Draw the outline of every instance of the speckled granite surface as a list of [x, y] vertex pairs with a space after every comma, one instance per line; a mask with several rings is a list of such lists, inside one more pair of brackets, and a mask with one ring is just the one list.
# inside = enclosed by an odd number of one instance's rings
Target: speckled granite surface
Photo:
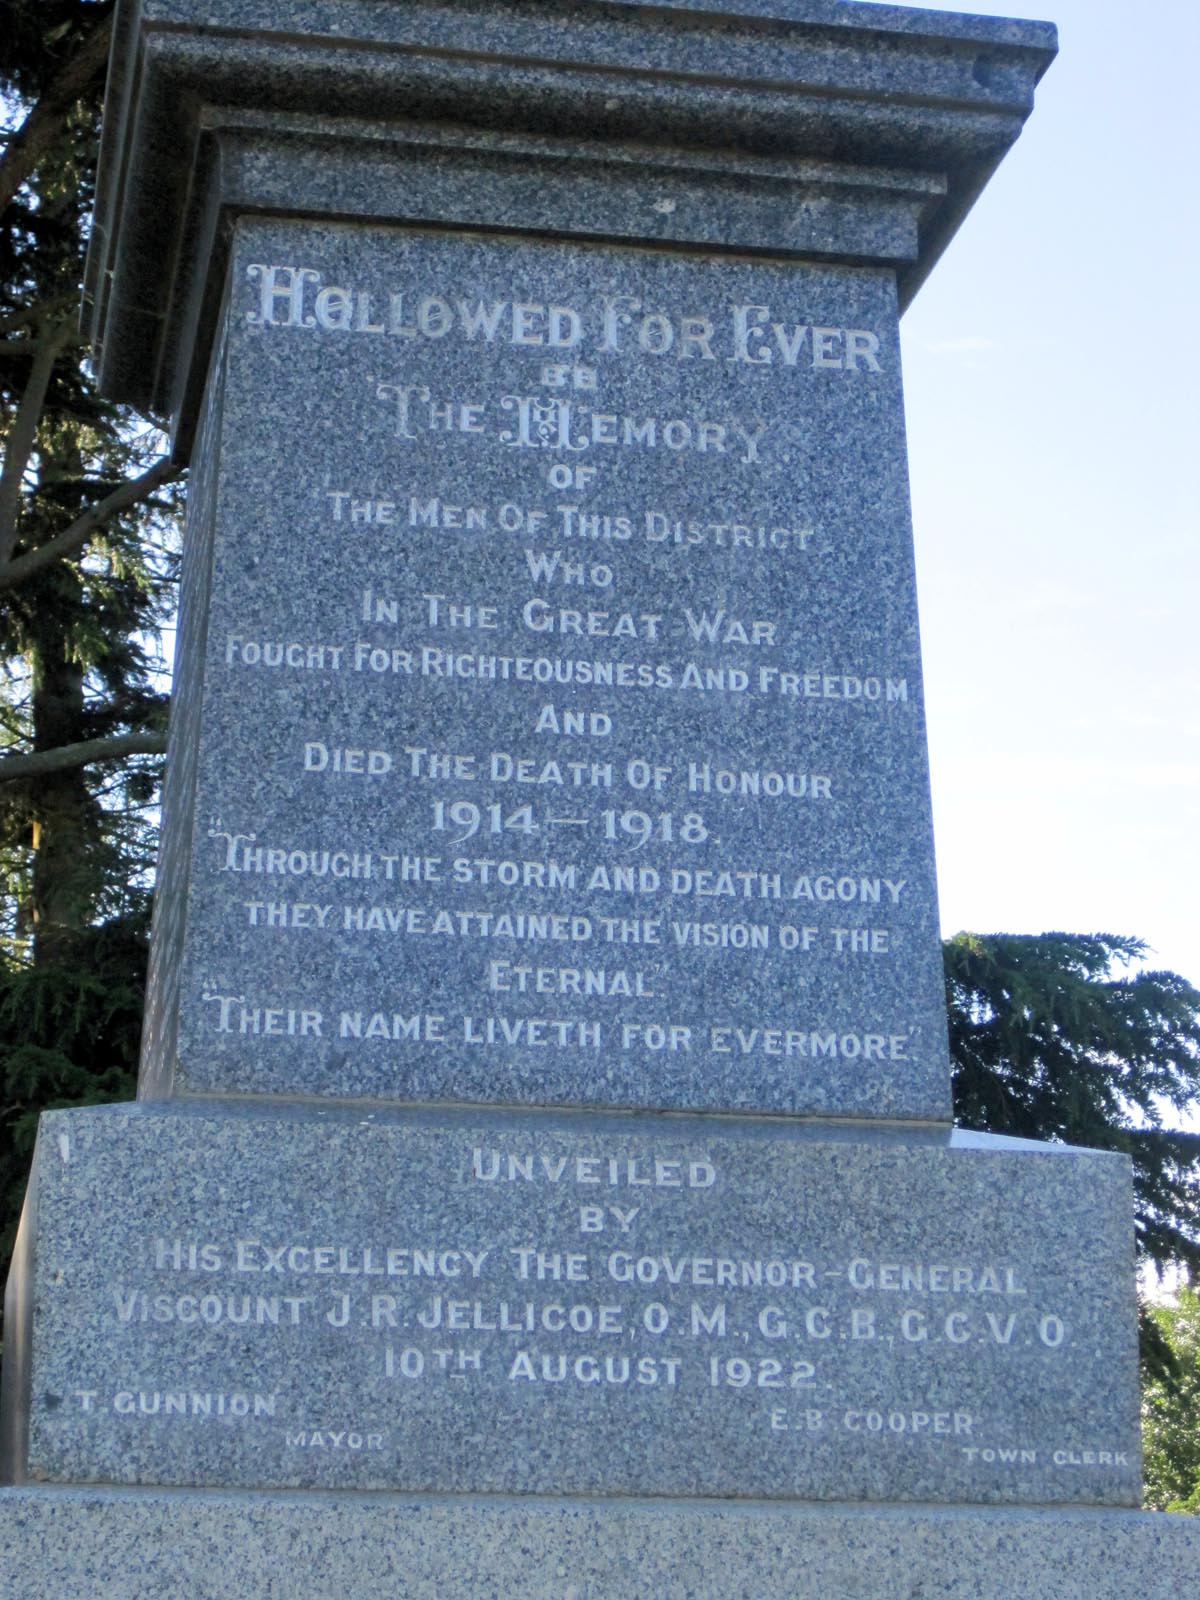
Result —
[[168, 804], [143, 1092], [743, 1110], [948, 1121], [949, 1091], [893, 282], [886, 271], [800, 267], [395, 230], [243, 223], [232, 251], [228, 317], [198, 464], [174, 747], [188, 793]]
[[913, 294], [1028, 117], [1035, 85], [1057, 49], [1052, 25], [818, 0], [798, 3], [646, 6], [581, 0], [407, 0], [402, 6], [317, 0], [148, 0], [119, 7], [88, 289], [101, 382], [120, 399], [175, 419], [188, 440], [212, 333], [226, 222], [238, 210], [516, 227], [567, 235], [888, 264], [900, 274], [902, 301]]
[[0, 1593], [10, 1600], [408, 1600], [519, 1593], [537, 1600], [1013, 1600], [1176, 1600], [1196, 1586], [1196, 1524], [1140, 1515], [1128, 1166], [1116, 1157], [950, 1135], [941, 1005], [895, 322], [1020, 128], [1056, 43], [1049, 25], [813, 0], [606, 2], [151, 0], [120, 6], [88, 293], [105, 390], [162, 417], [195, 467], [171, 790], [144, 1092], [245, 1097], [48, 1116], [9, 1295], [2, 1445], [10, 1470], [58, 1483], [0, 1491]]
[[28, 1476], [37, 1479], [213, 1486], [744, 1496], [834, 1500], [1137, 1504], [1140, 1487], [1128, 1168], [1121, 1157], [958, 1135], [854, 1132], [732, 1119], [306, 1114], [152, 1106], [51, 1114], [44, 1118], [20, 1282], [34, 1307], [32, 1341], [13, 1313], [9, 1407], [28, 1397]]
[[693, 1504], [417, 1500], [381, 1501], [367, 1497], [172, 1495], [105, 1491], [0, 1491], [0, 1587], [8, 1600], [243, 1600], [248, 1594], [276, 1600], [430, 1600], [481, 1595], [538, 1600], [832, 1600], [1179, 1600], [1193, 1593], [1200, 1559], [1200, 1526], [1195, 1518], [1085, 1511], [1042, 1512]]

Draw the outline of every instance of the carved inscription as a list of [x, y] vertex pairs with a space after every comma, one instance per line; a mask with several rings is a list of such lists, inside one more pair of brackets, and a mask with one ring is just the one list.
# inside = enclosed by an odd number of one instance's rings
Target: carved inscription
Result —
[[[361, 1180], [330, 1165], [314, 1175], [319, 1208], [205, 1195], [204, 1211], [129, 1218], [106, 1247], [79, 1309], [91, 1325], [86, 1358], [72, 1366], [70, 1390], [37, 1425], [95, 1441], [108, 1460], [118, 1438], [151, 1481], [170, 1482], [210, 1456], [186, 1441], [216, 1438], [220, 1481], [507, 1490], [568, 1485], [577, 1491], [860, 1496], [881, 1453], [901, 1497], [1073, 1497], [1059, 1478], [1084, 1475], [1085, 1496], [1135, 1470], [1129, 1438], [1100, 1412], [1083, 1412], [1059, 1400], [1122, 1346], [1099, 1283], [1066, 1283], [1057, 1265], [1022, 1248], [1021, 1205], [993, 1204], [986, 1225], [911, 1218], [908, 1203], [947, 1158], [928, 1149], [872, 1152], [774, 1143], [693, 1142], [547, 1131], [540, 1124], [524, 1133], [438, 1133], [377, 1151], [403, 1179], [368, 1211], [355, 1208]], [[479, 1454], [463, 1445], [481, 1436], [504, 1438], [503, 1451]], [[258, 1161], [267, 1193], [278, 1194], [271, 1150]], [[332, 1480], [311, 1463], [316, 1457], [344, 1462]], [[850, 1201], [875, 1195], [861, 1215]]]
[[[272, 259], [242, 256], [234, 284], [233, 335], [252, 390], [271, 371], [271, 403], [309, 437], [272, 477], [272, 507], [259, 526], [239, 520], [235, 469], [226, 516], [237, 581], [215, 599], [209, 637], [209, 690], [263, 758], [237, 775], [214, 753], [193, 848], [193, 880], [209, 917], [185, 983], [185, 1047], [202, 1057], [252, 1039], [263, 1074], [274, 1038], [320, 1075], [335, 1056], [377, 1095], [445, 1094], [429, 1045], [473, 1075], [468, 1096], [490, 1098], [534, 1073], [537, 1098], [672, 1104], [680, 1065], [697, 1083], [688, 1103], [870, 1111], [881, 1098], [945, 1085], [937, 1022], [936, 938], [892, 305], [882, 278], [773, 270], [398, 235], [332, 263], [304, 257], [299, 229]], [[295, 526], [307, 551], [328, 551], [328, 571], [299, 572], [288, 556]]]

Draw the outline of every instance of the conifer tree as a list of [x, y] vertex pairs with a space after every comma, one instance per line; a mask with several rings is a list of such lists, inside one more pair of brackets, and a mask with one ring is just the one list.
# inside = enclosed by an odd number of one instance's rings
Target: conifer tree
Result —
[[1137, 1240], [1141, 1256], [1159, 1269], [1176, 1262], [1200, 1277], [1200, 1133], [1181, 1131], [1179, 1124], [1200, 1105], [1200, 991], [1174, 973], [1142, 968], [1145, 946], [1137, 939], [1106, 934], [974, 935], [963, 933], [946, 942], [945, 959], [956, 1121], [966, 1126], [997, 1133], [1120, 1151], [1133, 1159]]
[[[1181, 1267], [1193, 1281], [1200, 1281], [1200, 1133], [1187, 1130], [1200, 1109], [1200, 991], [1173, 972], [1148, 970], [1140, 965], [1147, 951], [1138, 939], [1107, 934], [975, 935], [962, 933], [944, 945], [956, 1123], [983, 1131], [1118, 1151], [1132, 1160], [1136, 1240], [1139, 1261], [1160, 1272]], [[1140, 1348], [1145, 1374], [1170, 1389], [1176, 1380], [1176, 1363], [1159, 1321], [1143, 1306]]]
[[0, 156], [0, 807], [0, 1274], [6, 1268], [39, 1110], [131, 1094], [139, 1034], [156, 798], [167, 705], [157, 661], [161, 628], [172, 603], [173, 478], [155, 431], [100, 399], [86, 369], [79, 312], [112, 7], [86, 0], [6, 0], [0, 20], [0, 92], [5, 128]]

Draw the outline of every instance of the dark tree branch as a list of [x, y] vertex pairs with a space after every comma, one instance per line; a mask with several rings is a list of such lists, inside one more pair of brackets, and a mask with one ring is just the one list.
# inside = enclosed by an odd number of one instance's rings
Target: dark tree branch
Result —
[[74, 334], [71, 326], [64, 322], [43, 334], [34, 345], [30, 373], [14, 421], [4, 444], [4, 464], [0, 479], [0, 571], [7, 564], [17, 539], [17, 521], [25, 471], [36, 444], [37, 433], [55, 363]]
[[18, 584], [80, 548], [95, 530], [112, 517], [146, 499], [164, 484], [179, 476], [181, 469], [165, 457], [140, 476], [127, 482], [76, 518], [67, 528], [43, 545], [5, 564], [0, 566], [0, 589]]
[[0, 211], [6, 208], [24, 182], [31, 176], [58, 136], [65, 116], [97, 77], [102, 76], [106, 70], [112, 27], [111, 15], [105, 17], [85, 38], [58, 75], [52, 80], [8, 143], [0, 159]]
[[161, 755], [166, 753], [167, 739], [166, 734], [128, 734], [113, 737], [88, 740], [49, 750], [0, 758], [0, 783], [38, 777], [110, 760], [122, 759], [134, 755]]
[[[12, 334], [64, 318], [68, 319], [78, 314], [79, 298], [79, 288], [73, 286], [70, 290], [45, 300], [30, 303], [15, 309], [6, 316], [0, 318], [0, 335], [7, 341]], [[5, 354], [19, 353], [21, 346], [10, 343], [5, 348]]]

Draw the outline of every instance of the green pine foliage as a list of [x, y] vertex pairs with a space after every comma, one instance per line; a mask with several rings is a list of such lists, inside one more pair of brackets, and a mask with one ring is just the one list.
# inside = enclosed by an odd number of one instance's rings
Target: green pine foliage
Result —
[[1136, 939], [1105, 934], [975, 935], [962, 933], [945, 944], [945, 960], [956, 1121], [969, 1127], [1037, 1140], [1050, 1140], [1123, 1152], [1133, 1160], [1138, 1247], [1144, 1259], [1159, 1267], [1178, 1262], [1200, 1277], [1200, 1133], [1179, 1131], [1179, 1123], [1200, 1106], [1200, 992], [1175, 973], [1142, 969], [1145, 946]]
[[1144, 1384], [1142, 1407], [1145, 1503], [1154, 1510], [1200, 1513], [1200, 1295], [1184, 1286], [1172, 1301], [1152, 1307], [1150, 1314], [1173, 1360], [1170, 1376], [1154, 1378]]
[[[80, 519], [146, 473], [163, 451], [156, 432], [99, 397], [89, 372], [78, 321], [112, 4], [88, 0], [5, 0], [0, 24], [0, 606], [0, 1278], [7, 1270], [38, 1113], [45, 1108], [131, 1097], [140, 1029], [161, 758], [150, 752], [162, 742], [168, 706], [159, 639], [174, 603], [175, 495], [157, 480], [81, 524]], [[100, 740], [105, 758], [61, 763], [16, 778], [3, 772], [6, 757], [53, 757]]]

